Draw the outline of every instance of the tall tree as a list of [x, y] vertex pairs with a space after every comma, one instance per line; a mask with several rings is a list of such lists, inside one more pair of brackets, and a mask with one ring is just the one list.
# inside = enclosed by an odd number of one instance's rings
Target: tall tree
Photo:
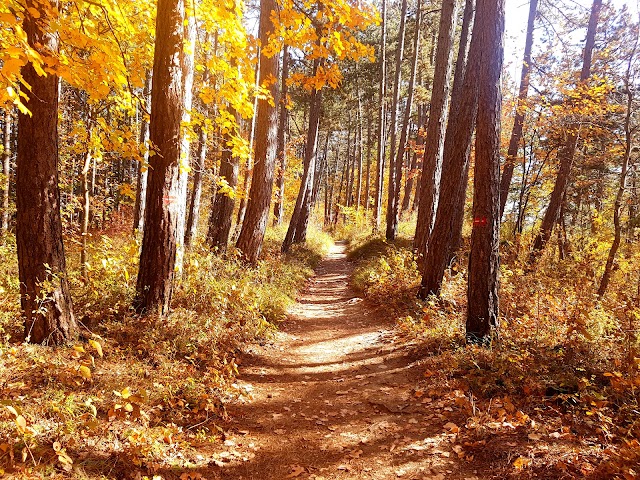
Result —
[[[222, 251], [226, 250], [232, 223], [233, 214], [235, 203], [235, 193], [238, 181], [239, 167], [239, 158], [233, 154], [231, 144], [231, 133], [226, 133], [223, 138], [222, 154], [220, 163], [219, 178], [222, 183], [215, 195], [211, 209], [208, 225], [207, 242], [210, 248]], [[229, 107], [229, 112], [239, 123], [239, 116], [232, 107]]]
[[193, 9], [194, 4], [188, 3], [185, 14], [187, 18], [184, 27], [184, 34], [185, 52], [183, 56], [182, 75], [184, 104], [183, 109], [179, 166], [179, 182], [177, 198], [178, 221], [176, 228], [176, 270], [182, 272], [185, 248], [185, 239], [187, 215], [188, 189], [188, 182], [190, 169], [191, 143], [191, 138], [185, 127], [191, 123], [191, 110], [192, 106], [195, 64], [195, 46], [197, 35], [195, 13]]
[[195, 158], [196, 162], [194, 170], [193, 185], [189, 207], [185, 235], [185, 247], [189, 248], [196, 236], [200, 215], [201, 200], [203, 188], [203, 181], [205, 174], [205, 164], [207, 153], [207, 133], [205, 127], [201, 125], [197, 128], [198, 142], [198, 149]]
[[277, 180], [277, 191], [276, 202], [274, 206], [274, 225], [279, 225], [282, 223], [284, 214], [284, 196], [286, 163], [286, 135], [288, 120], [287, 98], [288, 94], [288, 88], [287, 83], [289, 71], [289, 50], [287, 45], [284, 45], [282, 55], [282, 69], [280, 82], [281, 94], [279, 109], [277, 155], [279, 162]]
[[[18, 132], [16, 184], [16, 202], [17, 212], [16, 235], [21, 301], [21, 305], [25, 319], [25, 338], [31, 342], [58, 345], [74, 339], [77, 335], [78, 329], [74, 316], [67, 277], [60, 211], [60, 197], [58, 175], [58, 98], [59, 88], [58, 77], [50, 73], [41, 77], [30, 62], [23, 67], [21, 73], [25, 84], [31, 86], [27, 93], [29, 99], [24, 103], [29, 113], [21, 111], [18, 117]], [[53, 12], [46, 11], [42, 3], [32, 0], [27, 0], [23, 24], [29, 45], [45, 59], [56, 54], [58, 47], [57, 35], [48, 31], [48, 20]]]
[[[310, 95], [309, 126], [307, 133], [306, 143], [303, 166], [303, 175], [301, 185], [287, 233], [282, 246], [282, 252], [288, 252], [293, 243], [300, 243], [305, 241], [308, 222], [311, 210], [311, 205], [317, 157], [317, 149], [322, 97], [322, 90], [313, 88]], [[322, 59], [314, 59], [313, 76], [315, 76], [322, 64]]]
[[396, 189], [394, 195], [396, 199], [392, 207], [394, 210], [388, 216], [392, 223], [391, 229], [394, 239], [397, 233], [399, 218], [399, 203], [402, 179], [402, 170], [408, 136], [410, 121], [419, 56], [420, 44], [420, 37], [421, 19], [422, 15], [421, 8], [421, 0], [417, 0], [414, 41], [413, 48], [412, 68], [407, 92], [407, 96], [405, 109], [398, 148], [395, 154], [394, 168], [396, 177], [394, 184]]
[[241, 230], [236, 245], [242, 252], [246, 260], [253, 263], [257, 261], [261, 251], [269, 214], [277, 146], [277, 113], [278, 95], [277, 82], [269, 82], [278, 77], [278, 58], [277, 54], [266, 55], [268, 43], [274, 29], [272, 18], [272, 12], [276, 11], [277, 5], [274, 0], [260, 0], [260, 19], [259, 32], [261, 46], [259, 64], [259, 81], [261, 85], [267, 85], [271, 99], [262, 98], [258, 101], [256, 117], [256, 127], [254, 147], [255, 151], [252, 180]]
[[134, 306], [139, 313], [167, 314], [172, 296], [178, 234], [178, 218], [181, 213], [179, 197], [180, 191], [181, 124], [184, 112], [184, 30], [186, 16], [183, 0], [158, 0], [154, 57], [150, 127], [150, 142], [154, 150], [150, 160], [147, 191], [144, 231]]
[[500, 159], [501, 79], [503, 58], [504, 0], [478, 0], [477, 5], [473, 40], [480, 43], [480, 68], [478, 72], [478, 106], [474, 172], [473, 221], [468, 273], [466, 336], [469, 342], [488, 344], [499, 327], [498, 309], [499, 255], [499, 232], [500, 220], [499, 193]]
[[[561, 208], [566, 192], [570, 177], [576, 149], [578, 144], [580, 123], [569, 124], [566, 130], [564, 143], [558, 151], [559, 166], [553, 190], [539, 232], [534, 241], [529, 260], [530, 264], [535, 262], [550, 238], [554, 227], [558, 221]], [[585, 85], [591, 74], [591, 63], [599, 17], [602, 6], [602, 0], [594, 0], [592, 5], [583, 54], [582, 68], [580, 75], [579, 85]]]
[[374, 217], [374, 230], [378, 231], [380, 227], [383, 185], [384, 179], [385, 147], [386, 142], [385, 137], [385, 108], [386, 86], [386, 54], [387, 4], [387, 0], [382, 0], [381, 11], [381, 36], [379, 50], [379, 61], [380, 65], [379, 80], [379, 102], [377, 132], [378, 141], [377, 150], [376, 187], [375, 194]]
[[627, 178], [629, 169], [629, 165], [635, 132], [632, 126], [632, 120], [635, 92], [634, 88], [636, 73], [634, 70], [636, 59], [636, 53], [639, 40], [639, 25], [637, 24], [632, 27], [635, 35], [632, 44], [631, 50], [628, 57], [627, 69], [624, 81], [624, 92], [626, 96], [626, 107], [624, 121], [624, 150], [620, 174], [613, 209], [614, 239], [610, 248], [604, 270], [598, 290], [598, 295], [602, 296], [606, 293], [613, 271], [614, 261], [622, 239], [622, 227], [621, 222], [623, 198], [627, 187]]
[[472, 44], [469, 51], [467, 64], [467, 43], [473, 22], [475, 6], [475, 0], [467, 0], [465, 7], [463, 27], [459, 48], [454, 82], [451, 99], [451, 113], [448, 120], [443, 153], [443, 161], [441, 181], [436, 217], [425, 255], [422, 281], [418, 296], [424, 298], [431, 294], [439, 294], [444, 274], [456, 242], [456, 233], [464, 211], [464, 201], [467, 182], [472, 137], [476, 122], [478, 93], [478, 81], [477, 74], [480, 58], [479, 43]]
[[0, 224], [0, 232], [5, 233], [8, 231], [9, 225], [9, 211], [10, 179], [11, 149], [12, 113], [11, 109], [7, 108], [4, 111], [3, 142], [2, 165], [3, 178], [2, 193], [2, 210]]
[[[442, 153], [444, 144], [449, 96], [449, 87], [452, 68], [453, 46], [457, 15], [457, 0], [444, 0], [442, 5], [436, 53], [435, 69], [428, 120], [425, 149], [422, 169], [418, 213], [414, 243], [414, 249], [418, 252], [418, 265], [424, 265], [424, 258], [438, 203], [440, 177], [442, 166]], [[458, 54], [459, 61], [465, 57]]]
[[531, 60], [531, 54], [533, 42], [533, 34], [537, 12], [538, 0], [530, 0], [528, 20], [526, 34], [525, 45], [517, 105], [508, 150], [501, 177], [500, 192], [500, 215], [503, 216], [515, 165], [516, 158], [523, 133], [523, 128], [527, 104], [526, 99], [527, 99], [530, 80]]
[[400, 18], [400, 23], [398, 37], [398, 47], [396, 51], [395, 66], [395, 72], [391, 110], [390, 141], [390, 150], [389, 173], [386, 224], [386, 238], [389, 240], [394, 240], [397, 233], [397, 224], [395, 220], [397, 212], [399, 186], [396, 184], [398, 176], [396, 172], [397, 166], [394, 160], [394, 156], [396, 151], [397, 135], [397, 123], [398, 111], [400, 100], [400, 89], [402, 65], [405, 38], [407, 7], [407, 0], [402, 0]]
[[140, 122], [140, 135], [139, 142], [143, 147], [143, 160], [138, 163], [136, 198], [134, 209], [134, 215], [133, 230], [142, 232], [144, 227], [144, 221], [146, 201], [148, 172], [149, 150], [149, 122], [147, 118], [147, 110], [151, 104], [151, 87], [152, 75], [149, 71], [146, 76], [145, 84], [143, 92], [143, 97], [145, 101], [144, 105], [140, 102], [139, 107], [141, 119]]

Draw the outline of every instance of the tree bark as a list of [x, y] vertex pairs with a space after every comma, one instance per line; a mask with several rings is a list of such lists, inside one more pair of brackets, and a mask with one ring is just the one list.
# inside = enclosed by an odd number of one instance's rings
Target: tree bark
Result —
[[138, 163], [137, 188], [136, 200], [134, 208], [134, 220], [133, 229], [135, 233], [137, 231], [142, 232], [144, 227], [144, 222], [146, 199], [149, 155], [148, 151], [149, 147], [149, 121], [147, 120], [145, 110], [149, 108], [151, 104], [151, 91], [152, 75], [149, 71], [146, 77], [143, 95], [147, 103], [143, 108], [141, 105], [141, 120], [140, 143], [145, 146], [145, 152], [143, 157], [143, 161]]
[[400, 23], [398, 41], [398, 48], [396, 52], [395, 67], [395, 78], [393, 88], [393, 94], [391, 111], [390, 142], [389, 174], [386, 225], [386, 236], [387, 240], [394, 240], [397, 232], [397, 224], [395, 220], [398, 200], [397, 193], [399, 190], [397, 183], [398, 174], [396, 172], [398, 166], [394, 160], [394, 156], [396, 152], [397, 134], [397, 121], [400, 90], [402, 61], [404, 48], [406, 23], [407, 4], [407, 0], [402, 0]]
[[[356, 82], [357, 107], [356, 142], [356, 160], [358, 168], [358, 171], [356, 187], [356, 210], [358, 210], [361, 206], [363, 171], [363, 127], [362, 104], [358, 82]], [[356, 65], [356, 72], [358, 72], [357, 63]]]
[[386, 85], [386, 30], [387, 14], [386, 12], [387, 0], [382, 0], [381, 11], [381, 29], [380, 52], [379, 95], [379, 101], [377, 133], [378, 140], [376, 178], [376, 183], [374, 213], [374, 231], [379, 231], [380, 227], [381, 217], [382, 197], [384, 177], [385, 149], [386, 142], [385, 135], [385, 107]]
[[[294, 243], [303, 243], [306, 239], [307, 227], [310, 214], [315, 172], [317, 157], [317, 148], [322, 98], [322, 90], [317, 90], [313, 89], [311, 93], [309, 115], [309, 125], [306, 142], [303, 169], [303, 175], [300, 189], [297, 198], [292, 218], [282, 246], [282, 252], [286, 253]], [[320, 59], [314, 60], [313, 76], [315, 76], [321, 63]]]
[[11, 154], [12, 156], [11, 147], [12, 113], [8, 107], [4, 112], [3, 145], [3, 153], [2, 158], [3, 174], [2, 197], [1, 231], [4, 235], [8, 232], [9, 226], [9, 213], [10, 179], [10, 174]]
[[406, 148], [414, 91], [419, 56], [420, 44], [421, 10], [421, 0], [417, 0], [414, 43], [413, 48], [412, 69], [408, 88], [406, 104], [399, 143], [395, 159], [395, 172], [396, 176], [394, 184], [396, 189], [394, 193], [395, 199], [391, 208], [387, 213], [387, 239], [395, 239], [397, 234], [399, 219], [399, 207], [402, 178], [403, 162], [406, 152]]
[[[17, 214], [16, 235], [21, 304], [25, 320], [25, 337], [28, 342], [60, 345], [76, 338], [78, 330], [74, 315], [67, 277], [60, 211], [60, 194], [58, 184], [58, 136], [57, 132], [58, 112], [58, 77], [50, 73], [46, 76], [39, 76], [30, 62], [22, 68], [21, 73], [25, 83], [31, 87], [25, 92], [30, 97], [25, 103], [31, 114], [18, 113], [18, 137], [16, 171]], [[40, 3], [27, 0], [23, 25], [30, 47], [36, 50], [44, 59], [57, 52], [58, 44], [56, 36], [46, 32], [46, 15]], [[40, 13], [37, 21], [33, 16], [33, 11]]]
[[610, 282], [616, 255], [621, 242], [622, 233], [621, 214], [623, 199], [626, 188], [630, 157], [633, 144], [633, 134], [631, 124], [631, 119], [633, 112], [634, 91], [632, 85], [631, 71], [633, 58], [637, 50], [638, 37], [636, 37], [636, 42], [630, 55], [625, 82], [627, 101], [624, 126], [625, 136], [625, 148], [619, 180], [619, 184], [614, 203], [614, 239], [609, 252], [600, 284], [598, 290], [598, 294], [601, 298], [605, 294]]
[[[476, 122], [478, 95], [478, 84], [477, 73], [479, 69], [479, 41], [477, 40], [470, 46], [468, 66], [465, 42], [461, 41], [459, 50], [451, 102], [451, 113], [448, 121], [443, 152], [442, 179], [436, 217], [425, 255], [422, 281], [418, 296], [424, 298], [431, 294], [439, 294], [443, 279], [454, 245], [457, 226], [464, 210], [464, 194], [466, 190], [472, 137]], [[469, 0], [465, 8], [465, 22], [469, 31], [472, 24], [475, 1]]]
[[184, 33], [185, 43], [190, 47], [184, 55], [183, 68], [183, 92], [184, 104], [181, 133], [181, 147], [179, 165], [178, 216], [176, 246], [176, 270], [181, 273], [184, 259], [188, 195], [188, 182], [190, 169], [191, 143], [189, 135], [185, 128], [191, 121], [191, 110], [192, 106], [195, 63], [195, 47], [197, 36], [195, 13], [190, 5], [186, 13], [187, 20], [184, 26]]
[[196, 237], [200, 214], [200, 210], [203, 185], [203, 181], [205, 170], [205, 164], [207, 152], [207, 136], [204, 128], [201, 125], [198, 129], [198, 150], [196, 156], [196, 162], [193, 180], [193, 186], [190, 205], [189, 204], [188, 216], [185, 235], [185, 247], [188, 248]]
[[[225, 181], [227, 185], [219, 190], [215, 196], [211, 210], [209, 220], [207, 238], [207, 243], [211, 249], [216, 249], [223, 252], [226, 250], [229, 239], [235, 203], [235, 197], [225, 190], [230, 189], [235, 193], [238, 182], [239, 166], [239, 159], [233, 156], [231, 149], [228, 145], [231, 137], [230, 134], [225, 134], [223, 142], [223, 147], [220, 165], [219, 178]], [[240, 118], [233, 108], [229, 107], [230, 114], [239, 122]]]
[[[257, 262], [262, 246], [270, 209], [277, 144], [277, 117], [278, 91], [276, 83], [269, 86], [269, 92], [272, 97], [274, 107], [265, 99], [260, 99], [258, 103], [256, 123], [255, 145], [255, 158], [252, 183], [247, 204], [245, 216], [237, 243], [237, 247], [243, 254], [245, 259], [252, 263]], [[262, 47], [266, 47], [269, 38], [274, 29], [270, 14], [278, 8], [275, 0], [261, 0], [260, 7], [260, 38]], [[278, 78], [278, 56], [267, 57], [261, 49], [259, 75], [261, 85], [270, 77]]]
[[[574, 123], [568, 126], [564, 145], [558, 150], [559, 167], [553, 191], [538, 234], [534, 240], [532, 250], [529, 257], [529, 264], [532, 265], [540, 255], [550, 238], [559, 215], [562, 201], [566, 192], [570, 177], [574, 158], [579, 138], [580, 123]], [[583, 63], [579, 82], [583, 84], [591, 77], [591, 62], [600, 11], [602, 6], [602, 0], [593, 0], [583, 55]]]
[[499, 300], [498, 296], [499, 282], [499, 239], [500, 217], [499, 189], [500, 177], [500, 133], [502, 97], [501, 90], [501, 77], [503, 60], [504, 0], [478, 0], [476, 12], [476, 25], [474, 29], [474, 40], [477, 31], [480, 37], [480, 68], [477, 74], [479, 78], [478, 106], [474, 174], [473, 225], [468, 273], [466, 336], [468, 342], [484, 344], [488, 344], [499, 329]]
[[91, 166], [93, 156], [91, 149], [91, 137], [93, 133], [93, 114], [90, 110], [88, 117], [87, 134], [87, 142], [81, 175], [82, 205], [81, 234], [81, 275], [85, 280], [87, 276], [88, 255], [87, 251], [88, 243], [88, 230], [90, 214], [90, 199], [89, 170]]
[[531, 55], [533, 40], [533, 34], [537, 12], [538, 0], [530, 0], [529, 12], [520, 84], [515, 116], [506, 158], [501, 178], [500, 191], [500, 216], [503, 217], [515, 165], [519, 146], [522, 138], [525, 115], [527, 106], [526, 101], [528, 94], [530, 79]]
[[426, 138], [421, 177], [420, 193], [414, 247], [418, 255], [418, 264], [424, 271], [424, 258], [438, 205], [443, 152], [445, 137], [445, 128], [447, 124], [447, 112], [449, 100], [449, 87], [452, 68], [453, 45], [457, 16], [457, 0], [444, 0], [442, 6], [436, 52], [436, 61]]
[[137, 312], [143, 314], [166, 314], [169, 309], [173, 288], [178, 236], [178, 218], [181, 213], [179, 197], [180, 193], [181, 123], [184, 113], [184, 33], [185, 10], [183, 0], [158, 0], [156, 24], [156, 38], [154, 55], [152, 96], [150, 124], [150, 141], [156, 151], [151, 157], [148, 180], [144, 232], [134, 306]]
[[284, 213], [285, 174], [287, 161], [286, 156], [286, 135], [288, 119], [287, 99], [288, 91], [287, 83], [289, 67], [289, 57], [288, 46], [284, 44], [282, 56], [281, 89], [281, 95], [279, 108], [277, 157], [279, 162], [276, 184], [277, 187], [276, 200], [274, 207], [274, 227], [282, 224]]

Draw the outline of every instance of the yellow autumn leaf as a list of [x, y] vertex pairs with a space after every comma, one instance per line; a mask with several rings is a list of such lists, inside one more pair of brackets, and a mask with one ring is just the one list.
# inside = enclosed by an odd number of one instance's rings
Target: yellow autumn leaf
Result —
[[103, 353], [101, 345], [99, 342], [90, 339], [88, 342], [90, 346], [94, 348], [100, 357], [103, 357]]
[[80, 374], [83, 378], [90, 379], [91, 377], [91, 371], [89, 368], [89, 367], [82, 365], [84, 366], [80, 366], [79, 370]]
[[523, 469], [531, 465], [532, 461], [530, 458], [520, 456], [513, 462], [513, 466], [517, 469]]

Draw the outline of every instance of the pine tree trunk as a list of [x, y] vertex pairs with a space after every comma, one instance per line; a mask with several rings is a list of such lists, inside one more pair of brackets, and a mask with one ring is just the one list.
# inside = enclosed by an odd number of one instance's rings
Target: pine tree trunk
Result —
[[286, 154], [286, 135], [288, 119], [287, 99], [288, 91], [287, 83], [289, 67], [289, 57], [288, 46], [284, 44], [282, 56], [282, 68], [280, 85], [281, 93], [279, 108], [277, 157], [279, 162], [276, 184], [277, 189], [275, 206], [274, 207], [274, 218], [273, 225], [277, 226], [282, 224], [284, 213], [284, 198], [286, 163], [287, 163]]
[[[145, 208], [146, 202], [149, 153], [145, 151], [143, 161], [138, 163], [137, 190], [136, 200], [134, 210], [134, 219], [133, 230], [142, 232], [144, 227]], [[149, 123], [143, 110], [141, 118], [140, 144], [145, 146], [146, 151], [149, 146]], [[151, 104], [151, 89], [152, 75], [149, 71], [146, 77], [143, 95], [146, 101], [145, 108], [149, 108]]]
[[[530, 265], [534, 263], [542, 252], [551, 236], [559, 215], [562, 201], [566, 192], [570, 177], [574, 158], [578, 142], [580, 125], [576, 123], [569, 125], [566, 131], [565, 144], [558, 150], [559, 167], [556, 180], [540, 230], [534, 241], [529, 260]], [[602, 0], [593, 0], [583, 55], [583, 64], [580, 79], [580, 83], [585, 83], [591, 75], [591, 62], [600, 11], [602, 6]]]
[[87, 128], [87, 142], [81, 175], [82, 205], [81, 232], [81, 275], [85, 280], [87, 276], [88, 255], [87, 251], [88, 241], [88, 230], [90, 214], [90, 196], [89, 171], [92, 162], [91, 139], [93, 131], [93, 114], [90, 111]]
[[3, 170], [2, 201], [2, 209], [0, 231], [4, 234], [8, 233], [9, 225], [9, 202], [11, 179], [10, 180], [11, 148], [12, 112], [8, 108], [4, 110], [3, 146], [2, 162]]
[[420, 134], [420, 130], [423, 128], [424, 118], [424, 108], [422, 105], [418, 105], [418, 113], [417, 118], [415, 146], [413, 153], [411, 156], [411, 162], [409, 166], [406, 183], [405, 182], [404, 194], [402, 203], [401, 212], [405, 212], [409, 210], [412, 202], [412, 194], [415, 181], [418, 174], [418, 164], [422, 162], [419, 161], [419, 155], [418, 151], [422, 150], [424, 143], [424, 136]]
[[[245, 259], [252, 263], [257, 262], [261, 250], [269, 216], [276, 156], [277, 142], [277, 108], [270, 105], [269, 101], [261, 98], [258, 102], [255, 139], [255, 158], [253, 176], [245, 216], [237, 243], [237, 247], [243, 254]], [[261, 44], [267, 46], [269, 37], [275, 28], [270, 16], [277, 8], [276, 0], [261, 0], [260, 7], [260, 34]], [[264, 83], [268, 77], [278, 78], [278, 55], [267, 58], [262, 51], [260, 57], [260, 84]], [[278, 92], [276, 84], [271, 84], [269, 90], [274, 105], [278, 105]]]
[[387, 15], [386, 11], [387, 5], [387, 0], [382, 0], [381, 11], [381, 31], [380, 50], [379, 97], [379, 103], [377, 132], [378, 142], [376, 176], [376, 184], [374, 208], [374, 231], [379, 231], [380, 227], [381, 219], [382, 197], [384, 177], [385, 149], [386, 142], [385, 135], [385, 107], [386, 85], [386, 31]]
[[[30, 98], [24, 103], [32, 115], [20, 113], [18, 117], [18, 140], [16, 168], [16, 199], [17, 213], [16, 236], [21, 301], [21, 305], [25, 320], [25, 337], [28, 342], [59, 345], [72, 340], [77, 336], [78, 330], [74, 315], [67, 277], [60, 211], [60, 194], [58, 184], [58, 77], [50, 73], [44, 77], [38, 75], [31, 63], [26, 63], [21, 72], [24, 82], [31, 87], [27, 92]], [[46, 16], [38, 2], [27, 0], [23, 25], [29, 45], [46, 58], [59, 47], [55, 34], [47, 34]], [[32, 16], [34, 11], [40, 13], [38, 21]]]
[[398, 200], [397, 195], [399, 191], [399, 187], [397, 183], [398, 175], [397, 170], [400, 166], [394, 161], [397, 145], [397, 120], [400, 96], [401, 71], [405, 38], [407, 4], [407, 0], [402, 0], [399, 32], [395, 63], [395, 78], [393, 88], [393, 94], [391, 111], [390, 144], [389, 176], [386, 221], [386, 236], [387, 240], [392, 240], [396, 238], [397, 228], [396, 216]]
[[[286, 253], [294, 243], [303, 243], [306, 239], [307, 227], [311, 209], [311, 205], [317, 156], [317, 148], [322, 98], [322, 90], [317, 90], [313, 89], [311, 93], [309, 115], [309, 126], [307, 134], [303, 168], [303, 175], [292, 218], [282, 246], [282, 252]], [[321, 64], [321, 60], [317, 59], [314, 62], [313, 75], [315, 76]]]
[[[478, 95], [478, 86], [477, 73], [479, 69], [479, 43], [476, 39], [476, 43], [471, 45], [468, 57], [470, 63], [467, 66], [466, 43], [461, 40], [459, 50], [451, 102], [451, 113], [448, 120], [443, 152], [442, 173], [436, 217], [424, 259], [423, 276], [418, 296], [424, 298], [431, 294], [439, 294], [446, 268], [450, 259], [455, 240], [455, 233], [458, 221], [464, 211], [464, 192], [466, 188], [472, 137], [476, 122]], [[473, 16], [475, 1], [469, 0], [465, 7], [465, 23], [469, 32]], [[469, 37], [462, 36], [462, 40]]]
[[[610, 282], [616, 255], [621, 242], [622, 234], [621, 216], [623, 199], [626, 188], [630, 157], [633, 144], [633, 132], [631, 122], [631, 118], [633, 114], [633, 110], [634, 92], [631, 85], [631, 78], [632, 60], [630, 59], [628, 65], [626, 81], [626, 90], [627, 100], [625, 120], [624, 124], [625, 138], [625, 151], [623, 157], [618, 188], [615, 199], [613, 216], [614, 226], [614, 239], [609, 252], [600, 284], [598, 290], [598, 294], [601, 298], [605, 294]], [[633, 49], [630, 58], [634, 58], [637, 47], [638, 39], [636, 36], [636, 44]]]
[[399, 219], [399, 205], [402, 180], [403, 160], [406, 155], [406, 149], [414, 91], [419, 56], [420, 44], [421, 8], [421, 0], [417, 0], [414, 43], [413, 48], [412, 69], [407, 94], [406, 104], [399, 143], [395, 159], [395, 171], [396, 175], [395, 184], [396, 190], [394, 194], [395, 200], [392, 206], [393, 210], [387, 211], [387, 239], [395, 239], [397, 234]]
[[[176, 246], [176, 270], [181, 274], [184, 260], [188, 194], [188, 183], [190, 167], [191, 143], [189, 136], [183, 126], [181, 130], [181, 146], [179, 176], [178, 205], [178, 216]], [[185, 44], [192, 46], [184, 53], [183, 68], [183, 91], [184, 105], [182, 125], [189, 125], [191, 121], [191, 111], [193, 100], [193, 91], [195, 64], [195, 49], [197, 34], [195, 13], [190, 11], [184, 28]]]
[[138, 313], [163, 315], [168, 312], [172, 295], [178, 235], [178, 217], [182, 212], [180, 206], [180, 161], [181, 147], [180, 128], [184, 110], [184, 32], [185, 10], [183, 0], [158, 0], [155, 43], [150, 128], [150, 142], [158, 151], [151, 157], [148, 178], [144, 232], [134, 306]]
[[[207, 243], [211, 249], [216, 249], [223, 252], [226, 251], [230, 233], [235, 203], [234, 197], [223, 191], [217, 192], [213, 201], [208, 224]], [[227, 146], [231, 138], [229, 134], [226, 134], [222, 143], [223, 149], [220, 163], [219, 178], [227, 183], [226, 187], [235, 192], [238, 183], [239, 165], [239, 159], [232, 154], [231, 148]], [[240, 118], [233, 108], [229, 107], [229, 113], [239, 122]]]
[[501, 77], [503, 60], [504, 0], [478, 0], [474, 30], [474, 42], [477, 33], [480, 38], [480, 68], [477, 74], [479, 83], [477, 124], [474, 171], [473, 225], [468, 273], [466, 336], [468, 342], [484, 344], [488, 344], [499, 329], [499, 304], [498, 293], [499, 285], [500, 175], [500, 133], [502, 97], [501, 90]]
[[503, 216], [515, 165], [517, 155], [523, 132], [523, 128], [526, 110], [526, 101], [528, 94], [530, 76], [531, 56], [533, 41], [533, 34], [536, 16], [537, 12], [538, 0], [530, 0], [529, 14], [526, 35], [525, 46], [517, 106], [507, 154], [501, 178], [500, 191], [500, 215]]
[[[362, 195], [363, 159], [363, 131], [362, 104], [358, 84], [356, 81], [357, 107], [357, 122], [356, 129], [357, 133], [356, 148], [356, 160], [358, 167], [358, 172], [356, 188], [356, 210], [360, 208]], [[356, 63], [356, 72], [358, 71]]]
[[[438, 205], [443, 152], [449, 99], [449, 87], [452, 68], [453, 45], [457, 16], [457, 0], [444, 0], [442, 6], [436, 52], [436, 61], [426, 138], [421, 177], [420, 194], [414, 246], [418, 256], [418, 263], [424, 271], [424, 258]], [[461, 57], [459, 52], [459, 58], [464, 58], [464, 53]]]
[[200, 214], [200, 210], [203, 185], [203, 181], [205, 170], [205, 164], [207, 152], [207, 136], [204, 128], [201, 125], [198, 130], [198, 150], [196, 156], [196, 162], [193, 180], [193, 186], [190, 205], [189, 206], [188, 217], [185, 236], [185, 247], [188, 248], [196, 237]]
[[371, 166], [372, 144], [372, 134], [371, 136], [372, 121], [370, 109], [368, 109], [367, 134], [367, 150], [365, 170], [364, 202], [365, 211], [369, 212], [368, 211], [370, 207], [370, 182]]

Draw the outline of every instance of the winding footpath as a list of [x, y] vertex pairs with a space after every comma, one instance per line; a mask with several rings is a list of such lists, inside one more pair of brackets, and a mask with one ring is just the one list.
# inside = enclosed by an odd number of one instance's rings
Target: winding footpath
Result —
[[337, 244], [322, 262], [272, 344], [262, 347], [254, 347], [242, 358], [238, 387], [248, 393], [229, 407], [230, 421], [224, 425], [225, 437], [223, 450], [214, 454], [210, 473], [221, 479], [393, 479], [477, 479], [475, 472], [465, 471], [466, 465], [455, 456], [454, 436], [442, 428], [447, 418], [435, 412], [432, 405], [413, 390], [422, 373], [412, 357], [410, 349], [395, 340], [393, 321], [358, 297], [349, 287], [349, 277], [353, 268], [346, 258], [344, 245]]

